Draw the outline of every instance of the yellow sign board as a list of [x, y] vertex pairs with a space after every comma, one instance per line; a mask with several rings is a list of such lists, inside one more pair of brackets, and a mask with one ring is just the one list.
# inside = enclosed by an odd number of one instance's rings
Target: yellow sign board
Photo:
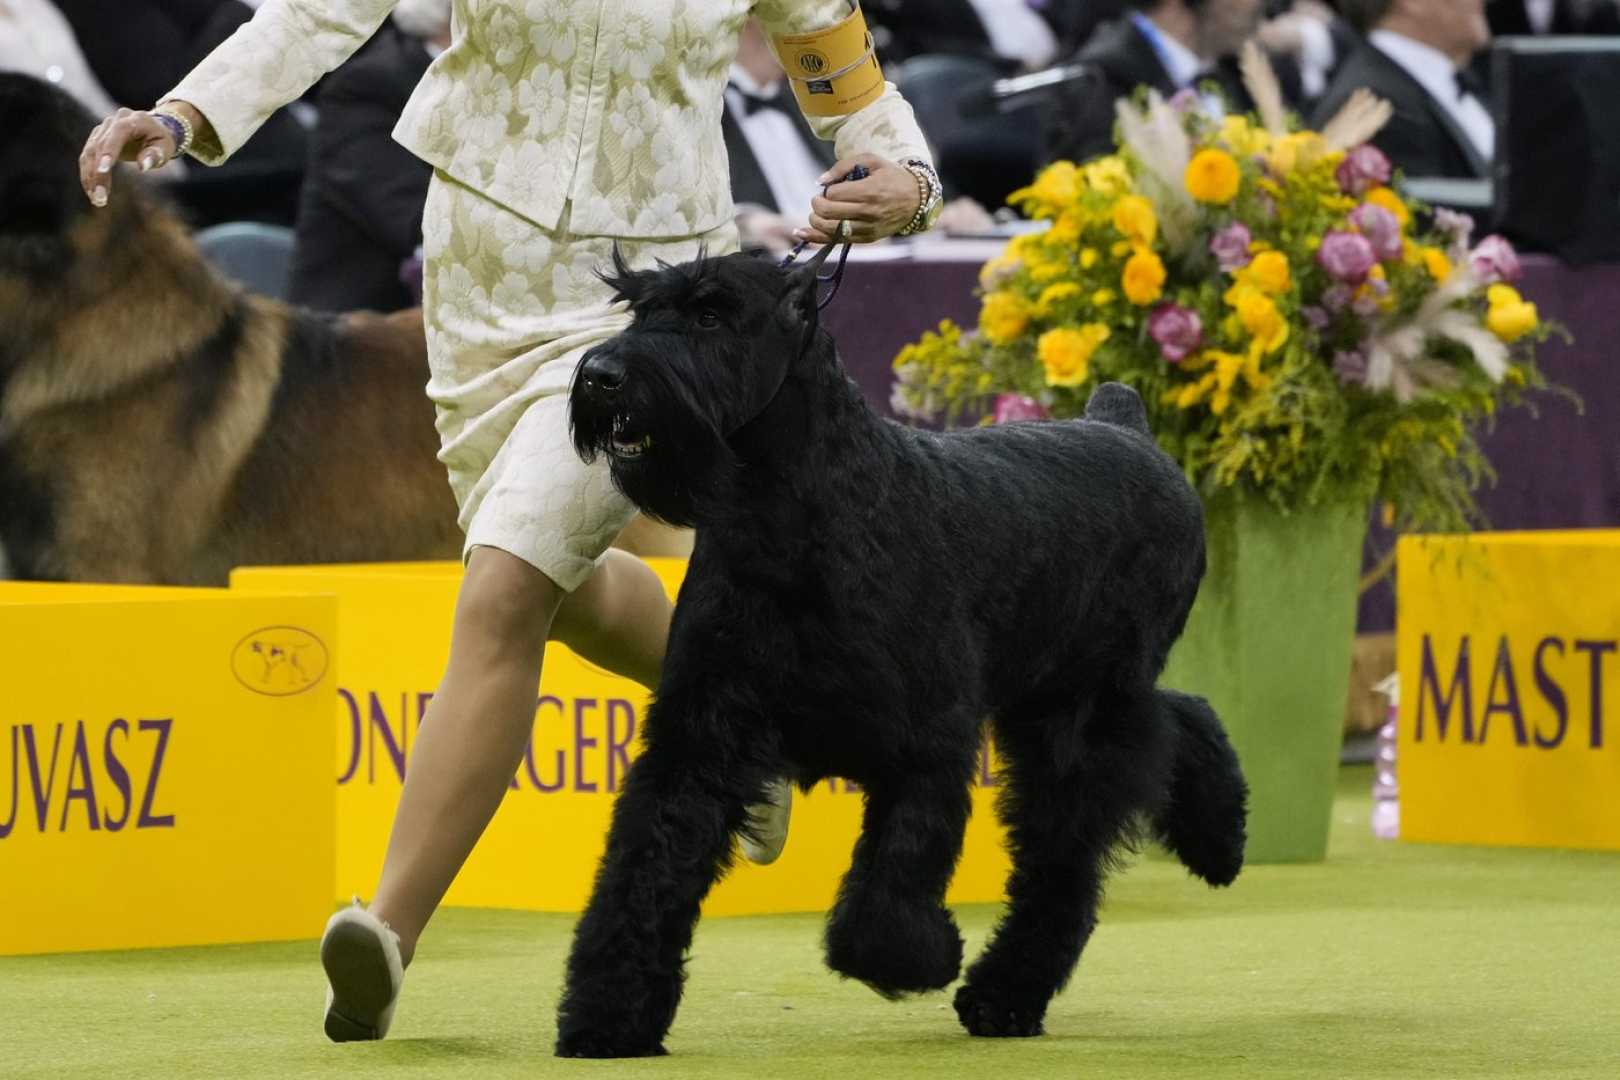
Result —
[[1397, 767], [1403, 840], [1620, 850], [1620, 530], [1407, 537], [1398, 548], [1397, 644], [1401, 689]]
[[330, 720], [336, 694], [332, 671], [336, 605], [330, 597], [256, 596], [209, 590], [0, 583], [0, 633], [6, 689], [0, 724], [0, 955], [299, 939], [316, 936], [331, 910], [334, 818], [330, 768]]
[[[234, 590], [333, 592], [338, 598], [342, 649], [338, 663], [334, 766], [338, 806], [336, 897], [368, 896], [375, 887], [405, 769], [447, 657], [459, 567], [328, 567], [240, 569], [231, 577]], [[563, 646], [552, 644], [547, 651], [530, 744], [496, 817], [446, 897], [454, 905], [570, 912], [583, 908], [605, 840], [612, 802], [636, 753], [648, 694], [643, 688], [584, 662]], [[769, 868], [740, 863], [705, 903], [709, 914], [748, 914], [823, 910], [830, 907], [859, 830], [863, 802], [856, 787], [833, 780], [796, 799], [786, 854]], [[1008, 864], [991, 806], [990, 768], [985, 762], [974, 792], [974, 814], [950, 898], [959, 902], [999, 901]], [[684, 560], [650, 560], [673, 597], [684, 575]]]

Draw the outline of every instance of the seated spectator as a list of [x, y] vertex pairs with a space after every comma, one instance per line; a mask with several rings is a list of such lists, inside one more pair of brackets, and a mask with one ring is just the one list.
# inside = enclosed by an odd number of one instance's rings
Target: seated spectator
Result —
[[[1054, 105], [1047, 145], [1049, 159], [1085, 160], [1112, 151], [1116, 99], [1130, 96], [1139, 86], [1149, 86], [1167, 97], [1207, 80], [1216, 82], [1234, 108], [1248, 109], [1251, 105], [1237, 72], [1235, 58], [1242, 45], [1258, 28], [1263, 12], [1262, 0], [1140, 0], [1124, 19], [1100, 27], [1074, 59], [1094, 68], [1094, 76], [1060, 93]], [[1279, 72], [1286, 89], [1291, 81], [1297, 88], [1297, 73]]]
[[319, 98], [320, 108], [299, 209], [290, 292], [291, 302], [322, 310], [399, 310], [413, 305], [415, 299], [401, 279], [401, 268], [421, 242], [423, 208], [433, 170], [392, 139], [392, 131], [407, 101], [435, 55], [449, 44], [450, 0], [401, 0], [392, 18], [364, 52], [326, 78]]
[[59, 85], [97, 116], [110, 115], [118, 107], [90, 69], [70, 24], [50, 0], [0, 0], [0, 70], [22, 73]]
[[1342, 10], [1354, 26], [1368, 37], [1345, 61], [1315, 109], [1312, 123], [1318, 127], [1332, 117], [1357, 88], [1365, 87], [1391, 103], [1395, 115], [1373, 141], [1409, 177], [1475, 179], [1488, 177], [1494, 149], [1495, 133], [1492, 118], [1467, 67], [1471, 58], [1491, 40], [1482, 0], [1343, 0]]
[[1487, 16], [1493, 36], [1560, 35], [1588, 34], [1607, 35], [1620, 34], [1620, 3], [1615, 0], [1487, 0]]
[[1321, 96], [1338, 67], [1360, 42], [1360, 36], [1323, 0], [1298, 0], [1266, 20], [1259, 30], [1258, 39], [1271, 54], [1290, 57], [1299, 69], [1303, 101], [1313, 102]]

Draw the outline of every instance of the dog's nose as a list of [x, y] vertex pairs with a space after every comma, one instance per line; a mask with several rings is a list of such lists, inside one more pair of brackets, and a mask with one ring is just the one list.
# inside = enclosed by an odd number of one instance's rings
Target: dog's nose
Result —
[[607, 392], [614, 392], [621, 388], [625, 380], [626, 370], [624, 362], [612, 353], [600, 352], [587, 357], [581, 369], [581, 375], [588, 388], [597, 389]]

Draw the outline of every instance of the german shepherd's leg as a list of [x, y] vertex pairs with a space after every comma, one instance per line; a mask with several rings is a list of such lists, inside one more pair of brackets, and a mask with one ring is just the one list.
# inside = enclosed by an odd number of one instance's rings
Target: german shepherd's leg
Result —
[[962, 956], [962, 938], [943, 898], [957, 862], [970, 809], [969, 785], [973, 763], [971, 747], [965, 747], [962, 760], [949, 770], [898, 774], [867, 786], [863, 828], [826, 929], [825, 953], [829, 968], [859, 980], [884, 997], [944, 988], [959, 975]]
[[[602, 1058], [660, 1055], [681, 996], [684, 962], [704, 896], [731, 865], [734, 835], [745, 826], [747, 805], [762, 801], [767, 783], [775, 775], [762, 754], [736, 745], [735, 738], [766, 731], [764, 726], [699, 720], [667, 696], [648, 710], [646, 751], [632, 764], [614, 807], [606, 848], [587, 907], [576, 928], [558, 1020], [557, 1056]], [[688, 734], [697, 729], [711, 734], [699, 738]]]
[[1014, 866], [1007, 885], [1008, 907], [985, 951], [975, 960], [954, 1000], [959, 1019], [970, 1034], [982, 1036], [1032, 1036], [1041, 1034], [1048, 1002], [1067, 982], [1095, 926], [1105, 877], [1118, 846], [1127, 839], [1138, 817], [1161, 804], [1170, 778], [1168, 738], [1150, 690], [1128, 694], [1104, 688], [1096, 701], [1037, 712], [1013, 713], [995, 723], [997, 748], [1006, 764], [997, 811], [1007, 828]]

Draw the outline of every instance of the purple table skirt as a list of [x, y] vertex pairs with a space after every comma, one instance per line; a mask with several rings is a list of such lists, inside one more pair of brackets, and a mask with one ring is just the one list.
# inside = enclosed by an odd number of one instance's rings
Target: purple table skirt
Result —
[[[1480, 502], [1493, 529], [1620, 527], [1620, 263], [1572, 268], [1548, 257], [1528, 256], [1521, 290], [1538, 305], [1543, 318], [1561, 323], [1575, 338], [1571, 345], [1555, 340], [1542, 350], [1541, 363], [1549, 378], [1582, 398], [1584, 412], [1561, 398], [1544, 397], [1537, 417], [1522, 409], [1502, 416], [1483, 442], [1498, 475], [1497, 484], [1480, 492]], [[978, 301], [974, 294], [980, 262], [920, 261], [850, 263], [841, 293], [825, 315], [847, 367], [875, 407], [888, 413], [894, 355], [945, 317], [969, 325], [976, 321]], [[1363, 596], [1359, 622], [1364, 633], [1388, 630], [1393, 626], [1393, 591], [1387, 582]], [[1391, 543], [1388, 535], [1377, 529], [1369, 539], [1369, 564]]]

